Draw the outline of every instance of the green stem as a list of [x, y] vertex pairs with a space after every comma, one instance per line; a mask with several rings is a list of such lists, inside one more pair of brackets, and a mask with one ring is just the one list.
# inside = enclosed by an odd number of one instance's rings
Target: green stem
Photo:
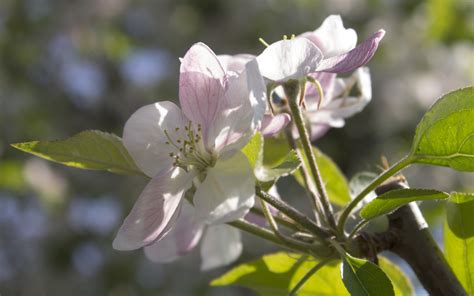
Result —
[[336, 229], [336, 223], [330, 202], [322, 179], [310, 141], [308, 132], [305, 126], [302, 113], [298, 103], [299, 85], [297, 81], [295, 82], [289, 81], [285, 86], [285, 91], [288, 97], [288, 100], [291, 112], [293, 116], [293, 121], [297, 128], [300, 138], [312, 175], [315, 184], [320, 196], [319, 200], [323, 208], [326, 220], [331, 228]]
[[283, 241], [270, 231], [268, 229], [262, 228], [252, 223], [246, 221], [242, 219], [240, 219], [227, 223], [227, 224], [237, 228], [244, 231], [252, 234], [268, 241], [270, 241], [282, 247], [289, 249], [298, 251], [307, 254], [311, 254], [309, 249], [306, 248], [299, 245]]
[[[315, 222], [319, 225], [321, 224], [320, 217], [323, 218], [324, 216], [321, 206], [317, 199], [316, 194], [313, 190], [313, 184], [311, 184], [310, 175], [308, 171], [306, 166], [301, 165], [299, 169], [301, 175], [302, 175], [304, 183], [304, 187], [308, 198], [313, 207], [313, 213], [315, 218]], [[296, 144], [295, 140], [292, 135], [292, 126], [291, 126], [285, 130], [285, 134], [287, 141], [292, 149], [296, 151], [298, 156], [303, 160], [301, 148]]]
[[363, 200], [363, 198], [386, 180], [395, 174], [399, 171], [411, 164], [411, 156], [407, 155], [382, 173], [376, 178], [362, 191], [350, 202], [344, 210], [339, 218], [337, 228], [337, 233], [340, 237], [344, 236], [344, 227], [348, 217], [357, 204]]
[[[296, 225], [294, 221], [289, 221], [291, 220], [287, 219], [277, 216], [273, 216], [274, 219], [278, 224], [283, 226], [289, 229], [296, 231], [301, 231], [302, 229]], [[251, 208], [250, 212], [263, 218], [265, 218], [265, 216], [262, 210], [258, 208], [252, 207], [254, 208]]]
[[306, 249], [312, 249], [312, 245], [287, 236], [282, 233], [279, 229], [278, 226], [269, 210], [267, 203], [261, 199], [260, 200], [263, 211], [268, 222], [275, 235], [283, 241], [290, 244], [294, 245], [298, 245]]
[[292, 289], [289, 293], [288, 295], [291, 296], [297, 295], [298, 292], [302, 287], [310, 278], [312, 276], [321, 268], [332, 260], [335, 260], [333, 259], [327, 259], [329, 260], [324, 260], [320, 262], [317, 264], [306, 273], [304, 277], [299, 280], [298, 282]]
[[319, 226], [313, 221], [304, 215], [281, 200], [275, 198], [266, 192], [261, 190], [260, 188], [256, 188], [256, 194], [262, 199], [270, 204], [277, 209], [282, 213], [287, 216], [293, 220], [298, 224], [317, 236], [322, 239], [325, 239], [331, 236], [330, 232], [324, 229]]
[[361, 229], [367, 225], [371, 220], [361, 220], [352, 230], [348, 236], [348, 240], [351, 240], [356, 233]]

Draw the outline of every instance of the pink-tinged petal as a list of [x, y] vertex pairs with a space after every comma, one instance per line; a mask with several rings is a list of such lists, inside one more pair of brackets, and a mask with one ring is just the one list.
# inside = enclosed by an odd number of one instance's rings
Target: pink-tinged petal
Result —
[[226, 74], [213, 51], [203, 43], [197, 43], [191, 47], [181, 61], [179, 88], [179, 93], [180, 103], [184, 113], [193, 123], [202, 125], [204, 137], [206, 139], [207, 130], [211, 125], [219, 110], [219, 104], [225, 93], [225, 88]]
[[344, 97], [334, 100], [324, 108], [331, 112], [333, 118], [347, 118], [352, 116], [357, 113], [361, 112], [365, 107], [372, 99], [372, 94], [370, 73], [368, 68], [364, 67], [365, 68], [359, 68], [350, 78], [344, 79], [346, 84], [348, 80], [355, 79], [357, 84], [358, 91], [360, 92], [360, 95], [356, 97]]
[[338, 15], [330, 15], [325, 19], [320, 27], [313, 32], [306, 32], [297, 37], [306, 38], [313, 42], [322, 52], [325, 58], [327, 58], [346, 53], [354, 48], [357, 43], [357, 33], [352, 29], [345, 29], [341, 17]]
[[133, 250], [150, 244], [163, 237], [170, 229], [173, 222], [177, 217], [177, 210], [179, 205], [186, 190], [189, 189], [192, 183], [193, 174], [185, 171], [179, 168], [170, 168], [159, 173], [150, 181], [141, 194], [135, 204], [130, 213], [126, 218], [118, 232], [113, 242], [113, 247], [118, 250]]
[[270, 137], [275, 135], [280, 132], [283, 128], [285, 128], [290, 121], [291, 119], [288, 113], [281, 113], [283, 114], [278, 114], [274, 116], [270, 114], [265, 115], [262, 122], [261, 132], [264, 137]]
[[364, 65], [372, 58], [376, 51], [378, 47], [379, 43], [385, 34], [385, 30], [380, 30], [375, 33], [369, 38], [352, 50], [344, 54], [343, 54], [325, 59], [322, 61], [317, 69], [319, 71], [338, 73], [350, 72]]
[[320, 99], [320, 95], [318, 90], [313, 83], [307, 82], [306, 87], [305, 100], [306, 106], [309, 111], [318, 109], [329, 100], [331, 100], [334, 94], [336, 78], [336, 73], [320, 72], [309, 75], [319, 82], [323, 90], [324, 97], [324, 101], [319, 104]]
[[[123, 143], [139, 168], [148, 176], [153, 177], [160, 171], [171, 166], [173, 159], [168, 155], [173, 152], [176, 153], [176, 149], [171, 145], [165, 143], [169, 140], [164, 131], [166, 130], [176, 138], [185, 136], [180, 134], [188, 121], [182, 112], [173, 102], [165, 101], [142, 107], [135, 112], [125, 124], [123, 135]], [[179, 131], [175, 131], [177, 127], [181, 127]]]
[[239, 54], [237, 55], [217, 55], [217, 57], [220, 63], [226, 72], [233, 72], [238, 74], [239, 73], [245, 69], [245, 65], [250, 61], [256, 58], [254, 57], [256, 56], [249, 54]]
[[201, 270], [207, 270], [227, 265], [235, 261], [240, 255], [243, 248], [241, 240], [241, 235], [240, 231], [230, 226], [224, 224], [224, 225], [209, 226], [202, 240], [201, 251], [201, 255], [202, 261], [201, 266]]
[[145, 254], [151, 261], [163, 263], [171, 262], [191, 251], [198, 243], [202, 235], [204, 229], [204, 225], [195, 219], [195, 210], [187, 201], [183, 201], [178, 217], [172, 228], [163, 238], [144, 248]]
[[194, 196], [194, 203], [198, 218], [204, 221], [208, 224], [217, 224], [229, 222], [244, 217], [255, 202], [255, 180], [252, 169], [246, 157], [242, 152], [239, 151], [231, 157], [227, 159], [219, 159], [214, 167], [208, 169], [206, 178], [199, 186]]
[[273, 43], [262, 52], [257, 58], [261, 73], [267, 79], [278, 82], [283, 82], [292, 79], [299, 79], [304, 77], [311, 73], [315, 72], [319, 65], [323, 57], [321, 51], [310, 41], [304, 38], [296, 38], [291, 40], [283, 40]]
[[372, 97], [370, 73], [368, 68], [365, 67], [357, 69], [351, 77], [343, 79], [336, 79], [335, 96], [340, 96], [351, 91], [349, 90], [355, 82], [361, 95], [354, 97], [345, 97], [331, 98], [324, 103], [320, 109], [312, 110], [307, 110], [306, 115], [311, 125], [311, 138], [313, 140], [325, 134], [327, 130], [331, 127], [339, 128], [343, 127], [345, 123], [344, 119], [350, 117], [359, 112], [361, 112], [370, 101]]
[[209, 140], [208, 147], [212, 146], [214, 150], [221, 154], [227, 151], [236, 150], [240, 150], [250, 139], [261, 125], [266, 108], [266, 88], [259, 70], [256, 60], [254, 59], [247, 63], [244, 70], [239, 75], [229, 78], [227, 91], [221, 102], [217, 115], [209, 131]]
[[331, 127], [331, 126], [323, 124], [312, 124], [311, 127], [310, 133], [310, 137], [311, 141], [314, 141], [320, 138], [326, 134], [329, 130]]

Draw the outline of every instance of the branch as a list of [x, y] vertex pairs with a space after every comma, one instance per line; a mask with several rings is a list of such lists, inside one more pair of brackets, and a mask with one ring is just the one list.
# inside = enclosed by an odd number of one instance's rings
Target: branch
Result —
[[[406, 261], [411, 267], [424, 287], [430, 295], [467, 295], [462, 286], [450, 267], [433, 237], [423, 216], [416, 202], [413, 202], [400, 208], [388, 216], [389, 220], [389, 229], [385, 232], [372, 235], [363, 232], [360, 236], [357, 237], [360, 251], [367, 257], [371, 257], [384, 250], [388, 250], [396, 254]], [[376, 193], [379, 195], [391, 190], [408, 187], [402, 183], [392, 182], [377, 188]]]

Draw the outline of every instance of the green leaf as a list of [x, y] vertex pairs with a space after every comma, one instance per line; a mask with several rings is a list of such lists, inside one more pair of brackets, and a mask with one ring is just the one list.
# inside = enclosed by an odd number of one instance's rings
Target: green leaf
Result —
[[[318, 260], [297, 254], [293, 254], [284, 252], [280, 252], [262, 256], [260, 259], [240, 265], [225, 274], [214, 280], [210, 285], [215, 286], [238, 285], [249, 288], [264, 296], [271, 296], [288, 295], [289, 291], [304, 277], [309, 270], [319, 263]], [[299, 291], [298, 295], [349, 295], [342, 282], [339, 262], [334, 261], [324, 266], [311, 277]], [[410, 282], [400, 269], [384, 257], [380, 257], [379, 260], [380, 267], [385, 271], [387, 275], [393, 282], [396, 296], [402, 296], [413, 295], [413, 288]]]
[[279, 138], [272, 137], [268, 138], [264, 138], [263, 162], [263, 165], [270, 167], [273, 167], [281, 163], [284, 158], [290, 153], [291, 149], [287, 141], [283, 138]]
[[360, 215], [363, 219], [369, 220], [379, 216], [387, 214], [395, 210], [400, 207], [413, 201], [424, 200], [431, 200], [444, 199], [450, 196], [446, 193], [434, 190], [424, 189], [413, 189], [402, 189], [392, 190], [385, 193], [379, 196], [370, 202], [361, 210]]
[[382, 295], [386, 296], [395, 295], [394, 288], [388, 276], [376, 265], [366, 260], [353, 257], [349, 254], [345, 254], [342, 267], [342, 273], [343, 281], [350, 294], [355, 296], [362, 295]]
[[379, 265], [380, 267], [390, 279], [393, 285], [395, 294], [397, 296], [403, 296], [414, 295], [414, 289], [409, 279], [398, 266], [393, 263], [385, 257], [379, 256]]
[[256, 169], [254, 168], [259, 165], [260, 165], [262, 156], [263, 144], [263, 138], [261, 134], [262, 133], [257, 132], [247, 144], [245, 147], [243, 147], [241, 151], [246, 155], [252, 168]]
[[291, 150], [280, 162], [271, 167], [267, 166], [261, 166], [257, 168], [256, 173], [257, 179], [263, 182], [266, 182], [277, 179], [277, 178], [291, 174], [298, 169], [301, 164], [301, 160], [300, 159], [294, 150]]
[[[294, 172], [301, 165], [301, 161], [295, 151], [287, 149], [287, 144], [281, 140], [272, 140], [266, 139], [264, 140], [260, 133], [257, 133], [251, 140], [242, 150], [242, 151], [247, 157], [254, 170], [254, 172], [259, 182], [262, 187], [270, 187], [279, 177], [286, 176]], [[265, 162], [264, 151], [271, 151], [266, 153], [271, 156], [271, 161]]]
[[22, 143], [12, 144], [13, 147], [51, 161], [78, 168], [96, 170], [103, 170], [120, 174], [145, 175], [137, 167], [126, 149], [123, 145], [121, 139], [116, 135], [94, 130], [80, 132], [69, 139], [52, 141], [35, 141]]
[[[339, 206], [343, 206], [348, 203], [351, 199], [349, 192], [349, 186], [347, 180], [338, 167], [330, 157], [325, 154], [315, 147], [313, 147], [317, 163], [323, 180], [326, 186], [327, 192], [329, 196], [330, 201], [335, 204]], [[301, 173], [298, 171], [293, 175], [297, 181], [301, 186], [305, 187], [303, 177]], [[304, 161], [307, 161], [305, 157], [303, 155]]]
[[452, 193], [446, 205], [447, 218], [444, 227], [444, 241], [446, 258], [454, 272], [469, 295], [474, 295], [474, 206], [474, 194], [456, 193]]
[[411, 153], [411, 161], [414, 162], [450, 167], [460, 171], [474, 172], [474, 87], [468, 87], [451, 92], [445, 95], [438, 100], [423, 117], [416, 130]]
[[[356, 174], [351, 178], [349, 184], [350, 192], [351, 196], [355, 197], [361, 192], [376, 178], [377, 178], [377, 174], [376, 174], [372, 172], [363, 171]], [[372, 190], [367, 196], [371, 195], [374, 197], [375, 194]]]
[[[284, 252], [277, 253], [266, 255], [257, 260], [240, 265], [210, 283], [214, 286], [238, 285], [250, 288], [263, 296], [287, 296], [290, 291], [309, 270], [319, 263], [318, 259], [311, 258], [306, 260], [306, 256]], [[339, 264], [334, 263], [323, 266], [320, 270], [307, 281], [299, 291], [298, 295], [310, 296], [311, 295], [348, 295], [341, 280]]]

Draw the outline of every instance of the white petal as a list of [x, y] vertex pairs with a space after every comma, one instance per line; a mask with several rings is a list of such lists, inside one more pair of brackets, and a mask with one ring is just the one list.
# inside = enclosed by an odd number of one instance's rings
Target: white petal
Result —
[[304, 77], [311, 73], [315, 72], [322, 58], [322, 53], [312, 42], [304, 38], [297, 38], [290, 40], [283, 40], [273, 43], [262, 52], [257, 58], [261, 73], [264, 77], [277, 82], [283, 82], [292, 79], [299, 79]]
[[214, 141], [208, 147], [212, 145], [217, 153], [222, 153], [232, 150], [240, 150], [250, 139], [261, 125], [266, 107], [266, 88], [259, 70], [256, 60], [254, 59], [247, 63], [244, 70], [238, 76], [230, 77], [228, 83], [228, 88], [223, 99], [220, 103], [218, 112], [209, 133], [209, 140]]
[[195, 43], [188, 51], [181, 61], [179, 89], [179, 95], [181, 106], [185, 115], [196, 124], [201, 124], [204, 139], [208, 139], [208, 129], [212, 127], [212, 122], [219, 113], [219, 106], [224, 96], [226, 87], [225, 84], [227, 77], [225, 72], [213, 51], [209, 47], [202, 43]]
[[204, 181], [197, 189], [194, 198], [194, 202], [198, 217], [209, 224], [218, 224], [236, 220], [245, 216], [249, 209], [254, 205], [255, 199], [255, 181], [252, 169], [245, 155], [239, 151], [231, 157], [227, 159], [219, 159], [214, 167], [210, 168]]
[[201, 248], [201, 255], [202, 259], [201, 270], [207, 270], [229, 264], [235, 261], [240, 256], [242, 249], [241, 234], [239, 230], [227, 225], [218, 225], [214, 226], [210, 226], [207, 230], [203, 238]]
[[[181, 132], [186, 124], [187, 120], [183, 113], [174, 103], [167, 101], [160, 102], [142, 107], [135, 112], [125, 124], [123, 135], [123, 143], [139, 168], [148, 176], [153, 177], [160, 171], [168, 167], [173, 163], [173, 159], [168, 155], [172, 152], [177, 152], [173, 146], [166, 143], [168, 140], [164, 132], [165, 129], [176, 138], [182, 136]], [[176, 132], [176, 127], [180, 127], [180, 131]]]
[[133, 250], [150, 244], [164, 236], [170, 230], [171, 226], [177, 217], [177, 210], [179, 205], [186, 190], [189, 189], [192, 183], [193, 174], [187, 173], [183, 170], [179, 168], [170, 168], [159, 173], [148, 183], [136, 202], [130, 213], [126, 218], [118, 232], [113, 242], [113, 247], [118, 250]]
[[146, 256], [152, 261], [163, 263], [170, 262], [186, 254], [196, 246], [202, 236], [204, 225], [195, 219], [195, 211], [193, 206], [186, 201], [183, 200], [179, 215], [172, 229], [160, 240], [144, 248]]
[[244, 70], [246, 64], [251, 60], [255, 58], [255, 56], [250, 54], [239, 54], [237, 55], [217, 55], [217, 57], [220, 63], [226, 72], [230, 72], [239, 73]]
[[288, 113], [282, 113], [274, 116], [270, 114], [266, 114], [263, 119], [261, 128], [261, 132], [264, 137], [271, 137], [275, 135], [281, 131], [282, 129], [286, 127], [289, 122], [290, 122], [291, 118]]
[[345, 29], [341, 17], [338, 15], [330, 15], [323, 21], [322, 25], [313, 32], [309, 32], [302, 35], [302, 37], [305, 37], [313, 41], [321, 50], [325, 58], [331, 57], [345, 53], [353, 49], [357, 43], [357, 33], [352, 29]]
[[[307, 115], [312, 123], [326, 123], [334, 127], [341, 127], [344, 125], [339, 122], [343, 119], [350, 117], [357, 113], [361, 112], [367, 104], [371, 101], [372, 95], [370, 74], [368, 68], [359, 68], [351, 77], [344, 80], [338, 79], [337, 85], [348, 87], [352, 85], [355, 79], [360, 93], [359, 97], [344, 97], [332, 100], [326, 104], [320, 110], [313, 112], [308, 112]], [[348, 90], [343, 89], [339, 91], [345, 92]]]

